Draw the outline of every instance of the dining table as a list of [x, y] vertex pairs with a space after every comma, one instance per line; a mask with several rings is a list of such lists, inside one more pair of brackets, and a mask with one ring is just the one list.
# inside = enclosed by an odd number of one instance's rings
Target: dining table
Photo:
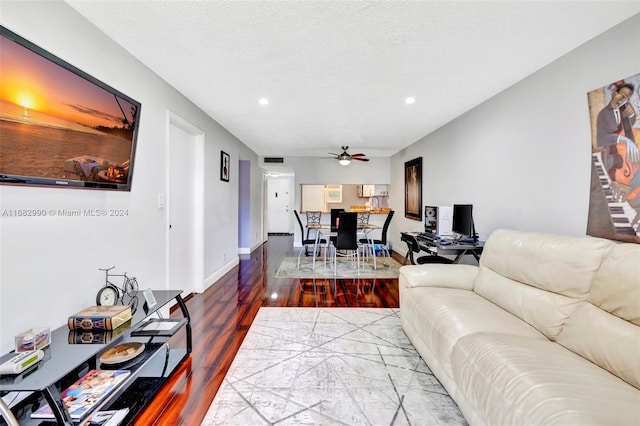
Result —
[[[327, 224], [310, 224], [306, 226], [310, 230], [316, 230], [312, 264], [312, 269], [315, 270], [317, 256], [319, 243], [325, 236], [328, 245], [331, 237], [338, 236], [337, 227]], [[377, 266], [376, 255], [374, 245], [373, 231], [382, 228], [378, 225], [367, 223], [357, 223], [357, 233], [369, 241], [369, 245], [373, 259], [373, 265], [375, 270], [377, 270]], [[324, 262], [326, 268], [326, 249], [325, 251]]]

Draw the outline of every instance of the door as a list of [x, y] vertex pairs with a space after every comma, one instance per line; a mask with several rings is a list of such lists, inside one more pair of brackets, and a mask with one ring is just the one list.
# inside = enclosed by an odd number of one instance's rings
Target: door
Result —
[[290, 195], [291, 181], [291, 177], [270, 177], [267, 182], [268, 233], [291, 233], [291, 220], [292, 212], [290, 208], [291, 199]]
[[199, 130], [177, 116], [170, 116], [169, 122], [168, 183], [167, 211], [168, 223], [168, 246], [167, 251], [168, 279], [167, 288], [184, 290], [186, 293], [202, 291], [204, 286], [204, 242], [203, 238], [204, 220], [203, 205], [204, 207], [203, 172], [204, 145], [203, 136]]

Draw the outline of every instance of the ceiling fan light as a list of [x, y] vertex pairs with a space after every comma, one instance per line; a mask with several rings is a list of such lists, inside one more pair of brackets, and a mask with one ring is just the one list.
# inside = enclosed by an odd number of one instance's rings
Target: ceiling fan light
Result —
[[339, 162], [342, 166], [346, 166], [350, 164], [350, 160], [348, 159], [340, 159]]

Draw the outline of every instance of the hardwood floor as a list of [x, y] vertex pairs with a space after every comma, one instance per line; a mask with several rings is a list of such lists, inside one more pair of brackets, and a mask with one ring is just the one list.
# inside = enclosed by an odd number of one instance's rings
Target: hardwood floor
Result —
[[[193, 335], [193, 351], [191, 355], [166, 383], [146, 409], [136, 420], [135, 425], [200, 425], [218, 389], [256, 314], [261, 306], [284, 307], [399, 307], [398, 279], [315, 279], [274, 279], [275, 273], [284, 257], [293, 255], [292, 236], [269, 236], [269, 241], [249, 255], [241, 256], [240, 264], [202, 294], [189, 295], [186, 303], [190, 313]], [[180, 334], [172, 338], [171, 344], [180, 346], [185, 338]], [[397, 261], [403, 260], [398, 254], [393, 253]]]

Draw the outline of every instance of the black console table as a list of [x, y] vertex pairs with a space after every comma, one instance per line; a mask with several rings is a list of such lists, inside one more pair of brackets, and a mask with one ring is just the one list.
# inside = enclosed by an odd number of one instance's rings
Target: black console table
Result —
[[[409, 259], [414, 263], [412, 245], [418, 244], [419, 249], [447, 263], [459, 263], [464, 255], [472, 255], [478, 262], [484, 246], [484, 241], [471, 242], [461, 241], [435, 235], [418, 232], [401, 232], [401, 240], [407, 243], [408, 247], [407, 255], [405, 257], [405, 265]], [[452, 260], [443, 256], [455, 256]]]
[[[121, 424], [130, 424], [137, 414], [142, 410], [172, 373], [190, 354], [192, 349], [192, 339], [189, 313], [181, 296], [182, 291], [174, 290], [153, 291], [157, 304], [150, 309], [140, 306], [133, 315], [130, 324], [124, 325], [105, 336], [105, 340], [79, 339], [66, 325], [51, 331], [51, 344], [45, 350], [44, 359], [19, 375], [0, 375], [0, 397], [10, 392], [33, 392], [32, 396], [17, 404], [12, 410], [20, 425], [40, 425], [44, 420], [30, 418], [32, 405], [49, 404], [55, 416], [54, 422], [60, 425], [71, 425], [86, 422], [90, 415], [100, 410], [112, 410], [128, 408], [129, 412]], [[131, 372], [125, 381], [104, 401], [97, 405], [87, 417], [75, 422], [71, 418], [61, 398], [61, 392], [76, 381], [91, 369], [105, 369], [114, 367], [101, 365], [99, 359], [101, 354], [111, 347], [128, 342], [140, 342], [145, 344], [144, 352], [128, 363], [117, 366], [118, 369], [125, 369]], [[134, 335], [137, 329], [153, 314], [173, 301], [177, 303], [184, 317], [178, 320], [170, 332], [153, 335]], [[169, 346], [168, 340], [182, 329], [185, 330], [185, 344]], [[5, 354], [3, 360], [11, 355]]]

